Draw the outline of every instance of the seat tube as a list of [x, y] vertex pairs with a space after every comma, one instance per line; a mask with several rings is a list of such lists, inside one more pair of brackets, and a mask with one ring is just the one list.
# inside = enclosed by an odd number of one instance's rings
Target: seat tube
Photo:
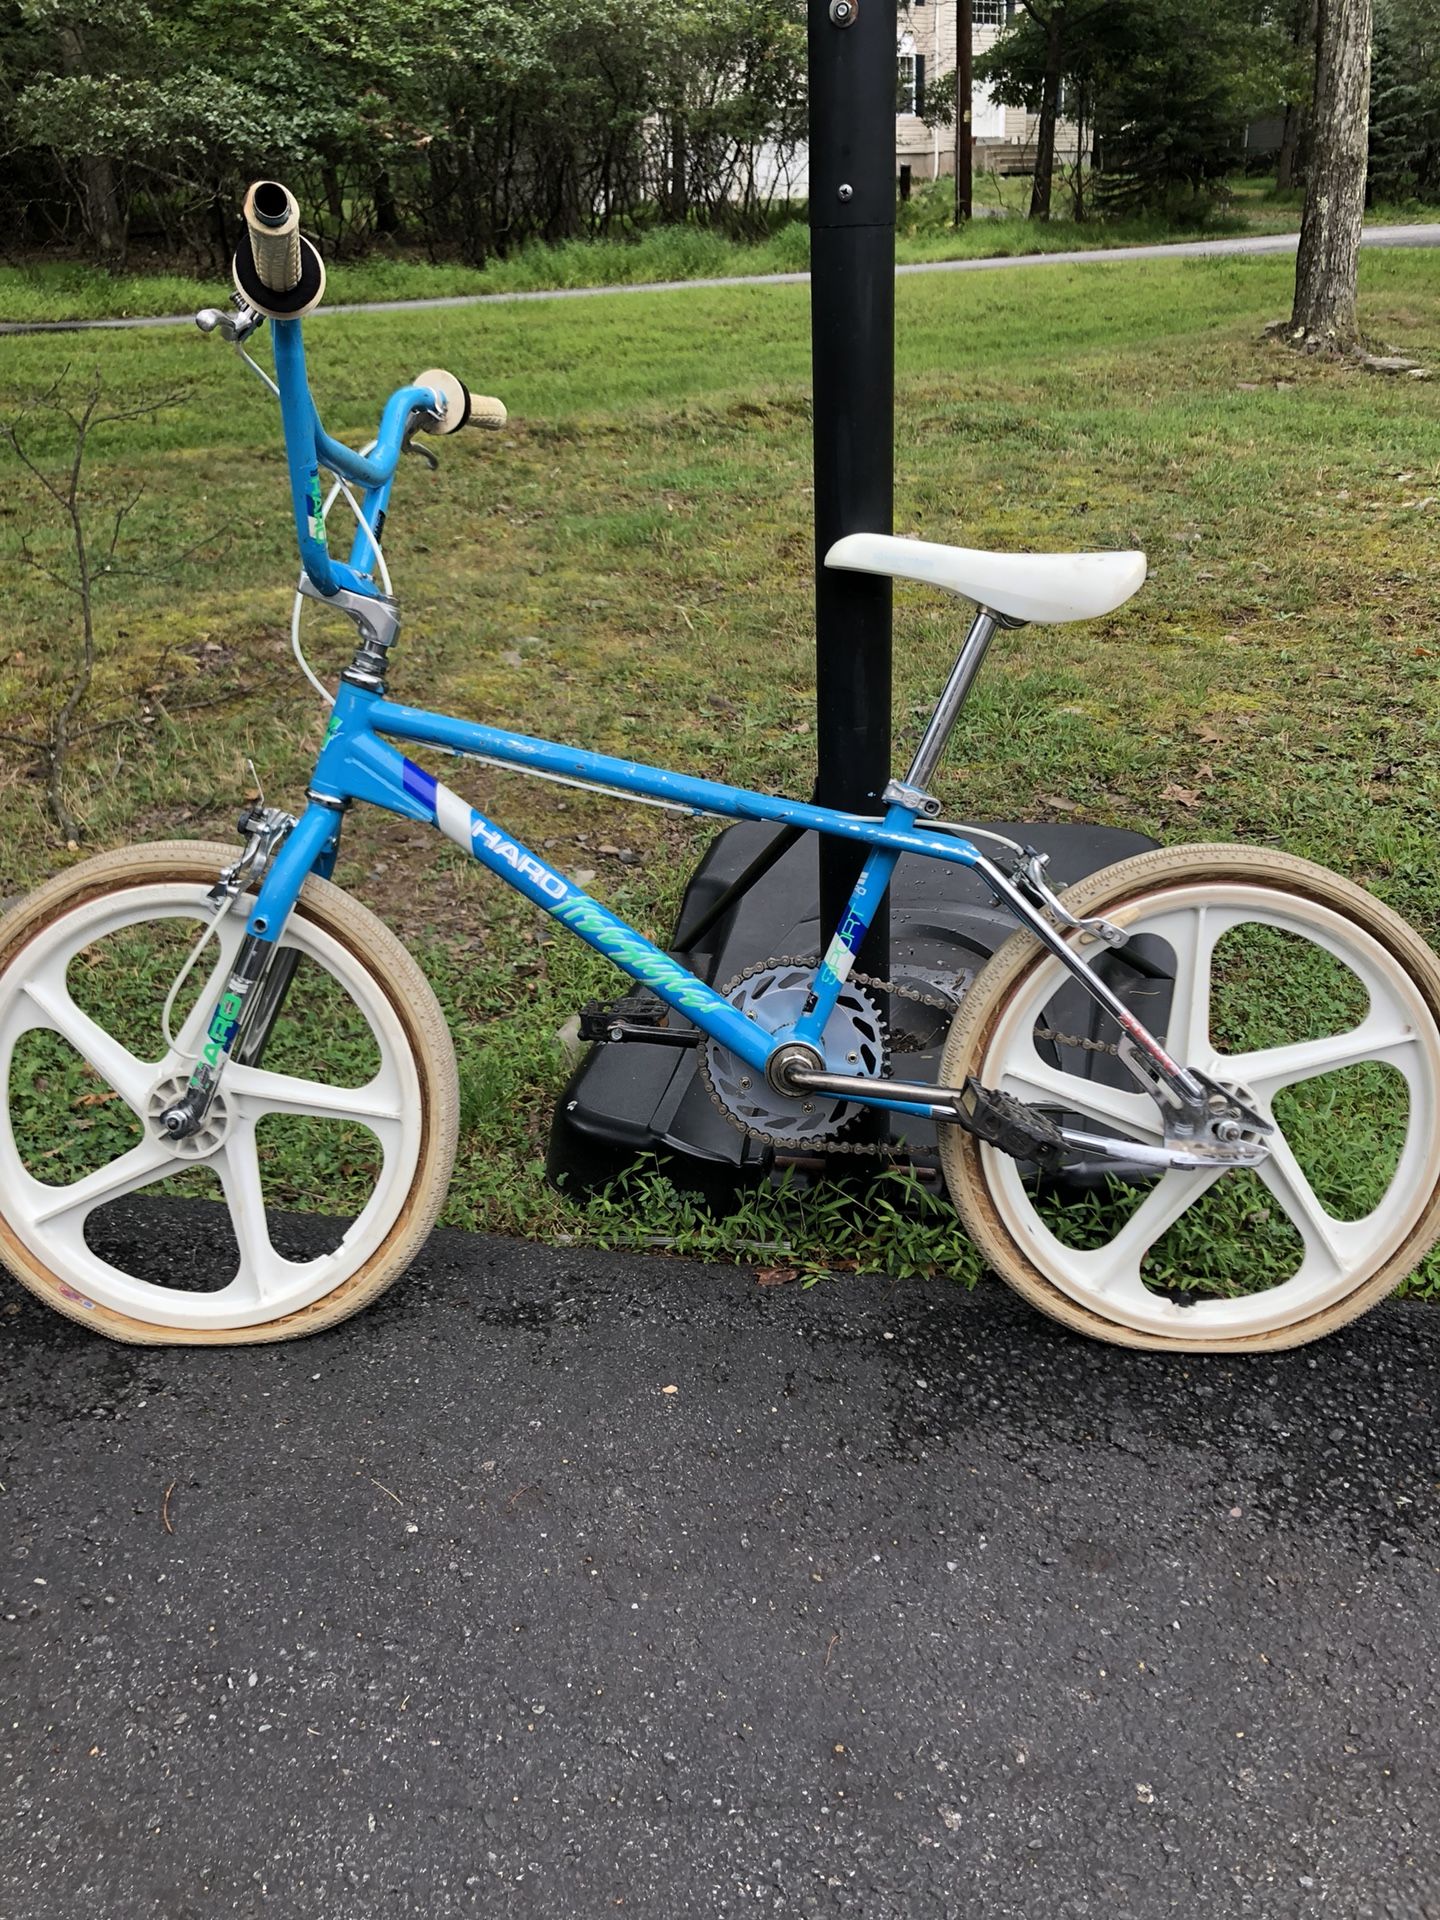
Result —
[[[882, 902], [900, 855], [885, 849], [873, 849], [866, 858], [819, 970], [803, 1014], [792, 1037], [823, 1052], [822, 1036], [870, 926]], [[914, 812], [903, 806], [893, 806], [886, 812], [885, 825], [906, 830], [914, 825]]]

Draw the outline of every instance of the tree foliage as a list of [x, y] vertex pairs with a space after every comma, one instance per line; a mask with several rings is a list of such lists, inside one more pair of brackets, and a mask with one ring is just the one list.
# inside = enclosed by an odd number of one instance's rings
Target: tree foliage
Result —
[[1391, 199], [1440, 200], [1440, 0], [1377, 0], [1371, 89], [1370, 186], [1372, 194]]
[[0, 0], [0, 150], [9, 154], [3, 196], [12, 224], [36, 239], [82, 241], [113, 262], [136, 236], [209, 259], [226, 252], [233, 209], [248, 178], [279, 173], [298, 191], [308, 226], [342, 249], [390, 232], [479, 261], [529, 240], [613, 232], [659, 208], [750, 230], [763, 223], [768, 199], [761, 149], [792, 149], [804, 134], [804, 23], [800, 0], [714, 0], [703, 9], [681, 0], [354, 0], [337, 10], [278, 0]]
[[1047, 72], [1058, 61], [1061, 111], [1094, 138], [1100, 204], [1120, 210], [1162, 209], [1179, 198], [1199, 199], [1214, 191], [1242, 159], [1246, 123], [1287, 97], [1295, 61], [1283, 24], [1264, 0], [1053, 0], [1045, 9], [1018, 11], [1007, 32], [976, 63], [976, 74], [1001, 102], [1044, 116]]

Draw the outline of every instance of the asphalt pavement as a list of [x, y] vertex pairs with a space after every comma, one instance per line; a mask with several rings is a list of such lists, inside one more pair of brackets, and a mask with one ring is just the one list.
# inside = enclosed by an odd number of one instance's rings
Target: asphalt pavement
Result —
[[1392, 1304], [1318, 1347], [1252, 1361], [1138, 1356], [1079, 1342], [992, 1288], [845, 1276], [803, 1292], [735, 1270], [450, 1234], [369, 1314], [305, 1343], [237, 1351], [123, 1349], [6, 1291], [0, 1297], [5, 1542], [0, 1916], [333, 1917], [766, 1915], [1156, 1920], [1168, 1916], [1430, 1920], [1440, 1914], [1437, 1419], [1440, 1312]]

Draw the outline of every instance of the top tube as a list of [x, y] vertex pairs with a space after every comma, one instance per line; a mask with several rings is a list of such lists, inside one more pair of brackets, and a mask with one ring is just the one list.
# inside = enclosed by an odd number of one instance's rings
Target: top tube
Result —
[[[439, 412], [441, 402], [431, 389], [409, 386], [396, 390], [386, 403], [372, 454], [356, 454], [325, 432], [310, 392], [300, 320], [272, 320], [272, 335], [295, 523], [302, 565], [313, 584], [327, 597], [345, 588], [368, 597], [381, 597], [381, 590], [366, 569], [373, 561], [375, 530], [388, 505], [391, 484], [413, 415], [421, 411]], [[365, 491], [360, 503], [364, 524], [357, 532], [348, 564], [331, 557], [326, 540], [319, 475], [321, 465]]]

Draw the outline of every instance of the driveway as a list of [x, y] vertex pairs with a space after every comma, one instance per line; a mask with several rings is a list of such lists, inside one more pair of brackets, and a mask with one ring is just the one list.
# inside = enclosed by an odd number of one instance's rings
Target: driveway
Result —
[[1440, 1915], [1437, 1423], [1440, 1313], [1392, 1304], [1319, 1347], [1253, 1361], [1140, 1357], [1079, 1343], [995, 1289], [845, 1276], [802, 1293], [730, 1268], [528, 1246], [447, 1232], [377, 1309], [308, 1343], [235, 1352], [123, 1350], [3, 1295], [4, 1768], [10, 1815], [0, 1833], [0, 1916], [332, 1917], [778, 1915], [1070, 1919]]
[[[901, 264], [896, 269], [896, 277], [1138, 260], [1295, 253], [1299, 245], [1297, 232], [1192, 241]], [[390, 312], [593, 298], [614, 295], [676, 293], [700, 289], [809, 283], [809, 272], [786, 272], [651, 283], [637, 283], [327, 305], [309, 317]], [[0, 321], [0, 334], [147, 329], [194, 325], [193, 313], [177, 315], [42, 322]], [[1369, 226], [1362, 232], [1361, 247], [1389, 249], [1440, 246], [1440, 222]], [[197, 284], [197, 299], [205, 291]]]

